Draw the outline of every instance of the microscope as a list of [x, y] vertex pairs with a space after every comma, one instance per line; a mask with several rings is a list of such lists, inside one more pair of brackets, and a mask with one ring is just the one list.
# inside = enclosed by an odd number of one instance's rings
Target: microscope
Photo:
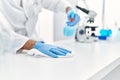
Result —
[[97, 39], [96, 32], [96, 28], [97, 30], [98, 26], [92, 26], [87, 24], [89, 23], [90, 24], [94, 23], [94, 19], [97, 15], [97, 13], [93, 11], [89, 10], [88, 10], [77, 5], [76, 8], [87, 14], [87, 15], [84, 20], [84, 21], [81, 26], [79, 24], [76, 30], [75, 36], [75, 40], [78, 42], [84, 42], [82, 43], [86, 42], [90, 42], [97, 41], [98, 37]]

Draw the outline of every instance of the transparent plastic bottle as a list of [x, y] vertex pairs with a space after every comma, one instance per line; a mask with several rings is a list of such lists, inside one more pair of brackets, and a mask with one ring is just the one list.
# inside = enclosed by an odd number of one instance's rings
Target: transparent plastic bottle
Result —
[[3, 51], [2, 52], [2, 47], [1, 43], [2, 43], [0, 39], [0, 55], [1, 55]]
[[120, 41], [120, 26], [117, 31], [117, 40]]
[[116, 41], [120, 41], [120, 25], [119, 27], [118, 22], [115, 22], [115, 29], [116, 27], [115, 32], [116, 33], [114, 38], [115, 38]]

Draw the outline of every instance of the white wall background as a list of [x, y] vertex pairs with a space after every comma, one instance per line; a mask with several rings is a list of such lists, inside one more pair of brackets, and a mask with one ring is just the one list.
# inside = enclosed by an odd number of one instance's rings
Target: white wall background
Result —
[[38, 20], [37, 25], [36, 25], [38, 30], [39, 36], [42, 40], [48, 43], [50, 43], [54, 41], [54, 23], [53, 25], [54, 21], [53, 15], [54, 16], [53, 12], [49, 11], [45, 9], [42, 9], [42, 11], [39, 15], [39, 19]]

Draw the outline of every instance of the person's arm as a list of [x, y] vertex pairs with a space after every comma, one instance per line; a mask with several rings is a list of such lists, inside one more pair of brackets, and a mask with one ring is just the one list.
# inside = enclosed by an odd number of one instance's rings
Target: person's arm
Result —
[[19, 49], [21, 50], [28, 50], [33, 49], [36, 42], [35, 40], [29, 39], [23, 46], [23, 47]]
[[43, 8], [56, 12], [66, 12], [67, 13], [71, 6], [72, 5], [67, 2], [68, 1], [62, 0], [40, 0], [43, 7]]
[[68, 13], [71, 8], [72, 7], [67, 6], [69, 7], [66, 7], [66, 13]]
[[0, 38], [1, 44], [0, 44], [2, 47], [4, 52], [5, 51], [14, 53], [18, 52], [16, 51], [19, 50], [22, 46], [23, 48], [23, 46], [29, 39], [29, 38], [16, 33], [11, 26], [8, 21], [2, 13], [1, 11], [0, 14]]

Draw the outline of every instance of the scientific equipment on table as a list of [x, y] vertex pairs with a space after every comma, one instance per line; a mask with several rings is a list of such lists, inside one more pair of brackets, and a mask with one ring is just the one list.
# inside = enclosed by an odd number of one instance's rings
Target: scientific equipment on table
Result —
[[98, 39], [101, 40], [107, 40], [110, 36], [111, 38], [112, 30], [110, 29], [104, 29], [104, 28], [100, 30], [100, 36], [98, 36]]
[[[77, 5], [76, 8], [81, 10], [83, 12], [87, 14], [87, 15], [88, 16], [84, 17], [84, 21], [82, 25], [78, 25], [77, 30], [76, 28], [75, 40], [78, 42], [88, 42], [97, 41], [96, 30], [98, 27], [96, 26], [91, 26], [92, 23], [94, 23], [94, 19], [97, 15], [97, 13], [93, 11], [83, 8]], [[89, 23], [91, 24], [88, 24]]]
[[93, 11], [89, 10], [88, 10], [77, 5], [76, 8], [79, 9], [88, 15], [88, 19], [89, 18], [87, 22], [94, 23], [94, 19], [97, 15], [97, 13]]
[[95, 32], [98, 27], [96, 26], [81, 26], [77, 28], [76, 31], [75, 40], [78, 42], [88, 42], [97, 41], [97, 39], [96, 32]]
[[73, 35], [76, 30], [76, 26], [73, 27], [69, 26], [66, 24], [65, 28], [64, 26], [64, 30], [63, 33], [64, 31], [64, 36], [67, 36], [68, 37]]
[[115, 25], [113, 35], [113, 39], [117, 41], [120, 41], [120, 27], [118, 23], [119, 22], [115, 22]]
[[120, 42], [120, 26], [117, 31], [117, 40], [119, 40]]
[[67, 14], [68, 21], [66, 23], [66, 27], [65, 25], [63, 32], [65, 37], [66, 35], [68, 37], [73, 35], [76, 29], [76, 25], [78, 24], [80, 20], [80, 16], [72, 9], [70, 9]]
[[100, 36], [97, 37], [101, 40], [108, 40], [106, 39], [112, 35], [112, 30], [107, 28], [105, 28], [105, 0], [103, 0], [103, 7], [102, 11], [103, 9], [102, 14], [102, 29], [100, 31]]

